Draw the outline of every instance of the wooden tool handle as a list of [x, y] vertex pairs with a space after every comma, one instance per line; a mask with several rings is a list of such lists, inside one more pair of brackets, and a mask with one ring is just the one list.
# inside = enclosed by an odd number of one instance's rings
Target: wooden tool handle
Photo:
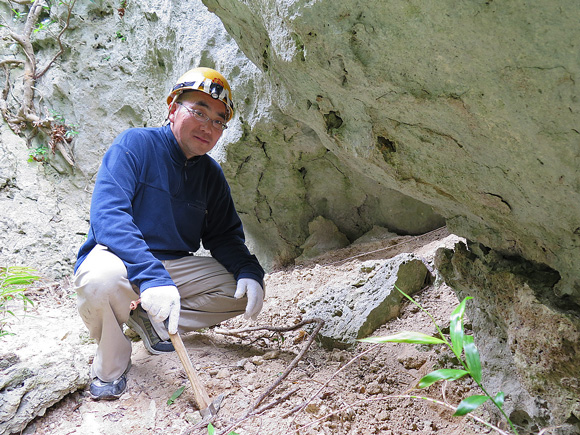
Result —
[[191, 362], [179, 333], [174, 334], [169, 334], [174, 347], [180, 359], [188, 377], [194, 392], [195, 399], [200, 409], [203, 410], [209, 406], [211, 402], [208, 394], [202, 384]]

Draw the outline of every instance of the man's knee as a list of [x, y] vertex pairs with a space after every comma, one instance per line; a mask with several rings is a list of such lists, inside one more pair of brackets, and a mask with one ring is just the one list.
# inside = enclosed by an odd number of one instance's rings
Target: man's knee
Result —
[[74, 285], [78, 295], [83, 298], [88, 299], [101, 299], [108, 300], [107, 295], [118, 292], [121, 287], [130, 287], [127, 277], [127, 271], [123, 262], [115, 255], [103, 247], [96, 246], [89, 254], [77, 270], [74, 279]]

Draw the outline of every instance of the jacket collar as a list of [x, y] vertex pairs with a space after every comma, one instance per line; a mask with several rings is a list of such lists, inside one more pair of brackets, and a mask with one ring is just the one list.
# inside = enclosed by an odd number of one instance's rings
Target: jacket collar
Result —
[[187, 159], [175, 137], [172, 131], [169, 123], [161, 128], [163, 133], [166, 139], [167, 146], [172, 160], [179, 165], [182, 166], [186, 165], [187, 163], [192, 164], [198, 161], [202, 156], [196, 156], [192, 158]]

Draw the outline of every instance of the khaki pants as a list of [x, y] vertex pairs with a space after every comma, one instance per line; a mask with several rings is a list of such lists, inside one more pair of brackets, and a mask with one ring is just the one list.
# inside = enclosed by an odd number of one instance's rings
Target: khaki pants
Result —
[[[129, 282], [125, 265], [118, 257], [102, 245], [97, 245], [89, 254], [75, 273], [74, 284], [78, 297], [78, 311], [93, 338], [97, 341], [98, 346], [91, 370], [93, 375], [106, 382], [112, 382], [124, 373], [130, 363], [131, 349], [131, 342], [123, 333], [122, 326], [128, 319], [130, 311], [130, 302], [139, 299], [139, 291]], [[233, 276], [221, 264], [211, 257], [188, 256], [174, 260], [166, 260], [162, 262], [179, 290], [181, 301], [179, 328], [181, 332], [189, 331], [211, 326], [238, 315], [244, 313], [248, 298], [235, 299], [236, 282]]]

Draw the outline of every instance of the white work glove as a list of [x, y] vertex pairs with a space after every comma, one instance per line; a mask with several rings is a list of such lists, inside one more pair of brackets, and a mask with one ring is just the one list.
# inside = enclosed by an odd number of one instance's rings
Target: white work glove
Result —
[[238, 280], [236, 292], [235, 292], [234, 296], [237, 300], [247, 294], [248, 300], [244, 317], [246, 319], [251, 319], [255, 321], [263, 306], [264, 291], [261, 285], [256, 280], [248, 278], [242, 278]]
[[143, 308], [148, 314], [156, 330], [168, 318], [167, 327], [167, 331], [171, 334], [177, 334], [180, 310], [180, 295], [176, 286], [159, 286], [157, 287], [151, 287], [145, 290], [141, 294], [141, 304]]

